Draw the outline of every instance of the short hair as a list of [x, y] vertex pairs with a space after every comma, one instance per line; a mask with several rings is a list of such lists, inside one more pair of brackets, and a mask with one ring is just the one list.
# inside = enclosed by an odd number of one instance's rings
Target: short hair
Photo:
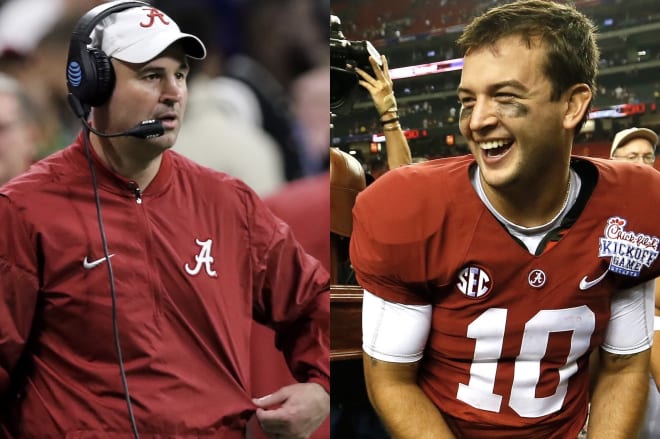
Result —
[[[530, 48], [534, 40], [539, 39], [547, 48], [547, 58], [542, 68], [543, 72], [552, 83], [551, 100], [555, 101], [574, 84], [584, 83], [588, 85], [595, 97], [596, 90], [596, 77], [598, 68], [599, 50], [596, 41], [596, 28], [592, 21], [573, 6], [545, 0], [522, 0], [492, 8], [476, 18], [466, 26], [457, 43], [464, 53], [474, 49], [492, 46], [495, 42], [505, 37], [519, 36]], [[587, 111], [576, 131], [580, 129], [589, 116]]]

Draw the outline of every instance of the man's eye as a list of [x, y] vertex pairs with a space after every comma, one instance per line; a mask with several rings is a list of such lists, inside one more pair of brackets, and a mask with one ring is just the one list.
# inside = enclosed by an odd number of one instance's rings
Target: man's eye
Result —
[[465, 97], [467, 98], [463, 98], [459, 99], [459, 104], [464, 107], [473, 105], [474, 101], [474, 98]]

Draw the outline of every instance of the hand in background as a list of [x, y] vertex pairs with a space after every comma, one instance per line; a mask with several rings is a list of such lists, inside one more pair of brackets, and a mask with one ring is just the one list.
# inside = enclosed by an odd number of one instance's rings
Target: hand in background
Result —
[[393, 82], [390, 77], [386, 55], [381, 55], [382, 68], [374, 58], [370, 56], [369, 60], [373, 70], [375, 73], [375, 77], [373, 77], [363, 70], [357, 67], [355, 69], [358, 75], [363, 79], [358, 81], [370, 94], [379, 115], [383, 115], [389, 112], [394, 114], [397, 110], [397, 106], [393, 91]]

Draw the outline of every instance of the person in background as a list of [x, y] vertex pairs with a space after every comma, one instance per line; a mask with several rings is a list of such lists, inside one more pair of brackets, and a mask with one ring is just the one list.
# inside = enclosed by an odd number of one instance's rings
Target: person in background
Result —
[[610, 151], [610, 158], [614, 160], [635, 163], [644, 164], [653, 166], [657, 158], [655, 153], [658, 137], [656, 133], [650, 129], [634, 127], [622, 130], [616, 133]]
[[[147, 3], [132, 1], [104, 3], [83, 16], [73, 30], [67, 70], [70, 104], [84, 127], [72, 145], [43, 159], [0, 189], [0, 437], [9, 438], [114, 437], [183, 437], [245, 438], [248, 419], [255, 417], [269, 438], [308, 438], [329, 413], [329, 274], [316, 259], [307, 254], [284, 222], [275, 217], [259, 197], [243, 182], [195, 163], [171, 150], [185, 116], [189, 59], [204, 59], [207, 49], [197, 37], [182, 32], [172, 18]], [[252, 394], [250, 351], [253, 321], [270, 326], [297, 382], [255, 399]]]
[[328, 149], [330, 142], [330, 115], [328, 111], [330, 104], [330, 70], [328, 64], [322, 64], [298, 75], [291, 85], [290, 90], [292, 112], [298, 122], [301, 134], [306, 150], [305, 154], [310, 163], [316, 164], [309, 168], [308, 175], [313, 176], [320, 174], [327, 174], [329, 159]]
[[0, 125], [0, 186], [16, 176], [27, 170], [31, 163], [36, 159], [37, 151], [38, 129], [34, 119], [35, 108], [31, 100], [18, 81], [6, 74], [0, 73]]
[[[293, 104], [297, 85], [302, 78], [308, 77], [315, 81], [313, 72], [319, 67], [326, 68], [329, 50], [327, 30], [328, 1], [324, 0], [244, 0], [218, 2], [217, 9], [232, 3], [234, 15], [221, 15], [220, 27], [233, 28], [240, 37], [233, 47], [226, 46], [222, 75], [214, 79], [212, 87], [217, 98], [216, 104], [261, 128], [275, 141], [283, 165], [285, 180], [289, 181], [325, 172], [328, 164], [327, 150], [316, 148], [308, 142], [313, 135], [307, 134]], [[325, 86], [322, 80], [316, 82]]]
[[[649, 395], [645, 418], [642, 424], [642, 429], [638, 439], [651, 439], [660, 437], [660, 278], [656, 278], [655, 285], [655, 313], [653, 346], [651, 350], [651, 354]], [[633, 127], [619, 131], [615, 134], [610, 153], [610, 158], [614, 160], [641, 164], [653, 166], [656, 158], [656, 148], [658, 141], [658, 135], [651, 129]]]
[[[524, 0], [493, 7], [468, 23], [458, 41], [464, 60], [458, 92], [460, 104], [459, 126], [472, 155], [435, 160], [390, 170], [357, 196], [349, 255], [364, 294], [362, 320], [365, 377], [370, 400], [392, 436], [398, 439], [494, 438], [529, 438], [564, 439], [577, 437], [587, 419], [589, 396], [589, 354], [596, 349], [601, 349], [601, 375], [590, 402], [589, 438], [630, 439], [638, 435], [647, 399], [650, 349], [652, 341], [653, 280], [660, 274], [659, 248], [660, 224], [646, 207], [660, 203], [660, 174], [650, 169], [617, 165], [608, 160], [571, 157], [574, 139], [587, 119], [593, 96], [599, 55], [594, 24], [571, 5], [545, 0]], [[380, 114], [385, 128], [399, 129], [396, 112]]]
[[[224, 6], [228, 8], [233, 0], [223, 0], [212, 6], [208, 0], [191, 0], [184, 3], [177, 0], [158, 0], [156, 5], [167, 10], [183, 30], [191, 29], [205, 42], [208, 50], [206, 59], [191, 70], [189, 78], [189, 97], [185, 121], [173, 150], [201, 164], [233, 176], [243, 181], [262, 198], [271, 195], [286, 183], [283, 159], [276, 141], [260, 126], [254, 123], [225, 102], [232, 102], [239, 89], [217, 86], [226, 62], [224, 46], [235, 44], [241, 33], [231, 35], [217, 23], [233, 20], [235, 26], [238, 19], [234, 10], [215, 10]], [[221, 18], [220, 13], [229, 15]], [[238, 81], [231, 83], [242, 86]]]
[[34, 119], [38, 134], [35, 156], [37, 160], [68, 145], [79, 129], [79, 122], [70, 111], [63, 111], [67, 106], [67, 97], [66, 82], [62, 80], [62, 72], [65, 68], [70, 33], [79, 16], [94, 5], [102, 3], [102, 0], [70, 0], [62, 1], [40, 0], [10, 0], [0, 3], [0, 71], [9, 74], [21, 84], [32, 103]]
[[389, 170], [412, 163], [412, 154], [401, 125], [398, 108], [393, 89], [393, 82], [390, 76], [387, 56], [381, 55], [380, 63], [370, 55], [369, 61], [374, 73], [373, 76], [358, 67], [354, 68], [359, 77], [358, 83], [369, 92], [375, 109], [379, 116], [379, 121], [386, 139], [386, 167], [382, 162], [382, 158], [377, 158], [371, 172], [375, 180]]
[[282, 188], [286, 183], [283, 161], [275, 141], [265, 131], [218, 104], [212, 80], [202, 73], [192, 77], [190, 87], [190, 103], [186, 121], [174, 150], [195, 161], [218, 171], [224, 172], [242, 180], [261, 197], [267, 197]]
[[26, 56], [25, 67], [22, 71], [21, 81], [37, 104], [43, 137], [39, 144], [38, 157], [42, 158], [67, 146], [77, 134], [80, 128], [80, 122], [71, 111], [62, 111], [68, 107], [67, 98], [68, 92], [66, 82], [62, 80], [62, 73], [65, 69], [71, 32], [76, 23], [78, 17], [85, 11], [81, 11], [75, 15], [69, 13], [62, 16], [43, 36], [30, 54]]

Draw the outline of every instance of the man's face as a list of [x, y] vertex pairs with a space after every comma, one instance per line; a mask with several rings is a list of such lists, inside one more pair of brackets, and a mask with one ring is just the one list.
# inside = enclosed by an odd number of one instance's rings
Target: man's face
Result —
[[162, 121], [165, 129], [165, 135], [148, 141], [164, 150], [174, 145], [183, 121], [188, 94], [187, 87], [187, 79], [189, 68], [183, 49], [176, 43], [150, 62], [142, 64], [131, 64], [112, 59], [116, 77], [116, 84], [106, 112], [101, 117], [105, 119], [102, 123], [107, 126], [102, 128], [109, 132], [123, 131], [133, 127], [144, 120], [157, 119]]
[[[538, 43], [529, 47], [518, 37], [504, 37], [492, 46], [469, 51], [465, 56], [459, 92], [459, 99], [462, 105], [459, 126], [480, 168], [484, 184], [494, 190], [506, 188], [512, 184], [542, 184], [543, 178], [539, 178], [543, 172], [551, 172], [548, 168], [567, 165], [570, 148], [570, 139], [561, 122], [566, 106], [566, 100], [563, 96], [556, 102], [551, 101], [552, 84], [542, 71], [542, 66], [546, 56], [546, 48]], [[559, 154], [566, 155], [565, 160], [557, 160]]]
[[0, 93], [0, 134], [0, 184], [2, 184], [26, 170], [36, 154], [35, 133], [31, 124], [26, 121], [21, 109], [17, 97], [11, 94]]
[[645, 164], [653, 166], [655, 159], [655, 155], [654, 148], [650, 141], [644, 138], [633, 138], [621, 146], [616, 149], [612, 158], [615, 160], [632, 162], [636, 163]]

